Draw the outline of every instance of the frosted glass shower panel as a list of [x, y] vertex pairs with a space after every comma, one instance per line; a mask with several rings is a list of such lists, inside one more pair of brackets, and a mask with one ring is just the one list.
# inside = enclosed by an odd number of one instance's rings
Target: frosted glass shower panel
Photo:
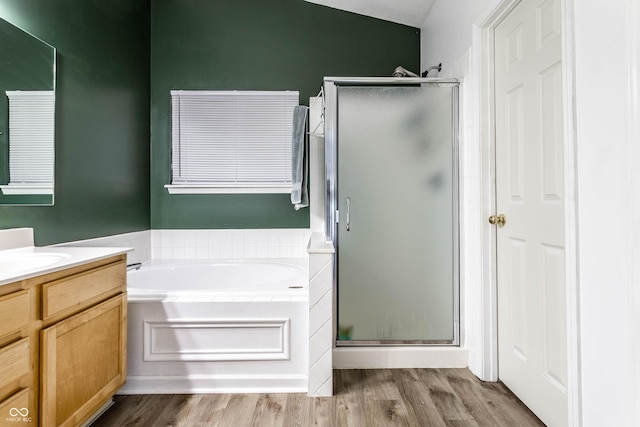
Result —
[[455, 338], [454, 330], [456, 270], [457, 205], [454, 122], [455, 92], [451, 86], [424, 85], [420, 86], [339, 86], [337, 92], [338, 201], [339, 221], [337, 226], [338, 254], [338, 338], [343, 344], [358, 342], [451, 343]]

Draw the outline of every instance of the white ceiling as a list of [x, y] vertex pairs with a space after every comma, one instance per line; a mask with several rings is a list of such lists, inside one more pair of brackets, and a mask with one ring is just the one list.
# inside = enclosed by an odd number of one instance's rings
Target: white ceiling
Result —
[[424, 22], [429, 11], [435, 0], [306, 0], [306, 1], [334, 8], [385, 20], [415, 27], [421, 27]]

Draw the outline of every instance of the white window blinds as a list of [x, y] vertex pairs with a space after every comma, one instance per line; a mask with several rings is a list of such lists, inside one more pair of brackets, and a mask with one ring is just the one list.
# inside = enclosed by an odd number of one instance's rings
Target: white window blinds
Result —
[[[172, 108], [172, 185], [167, 186], [171, 192], [291, 192], [291, 160], [292, 118], [294, 108], [299, 102], [299, 93], [295, 91], [183, 91], [171, 91]], [[179, 191], [187, 187], [190, 191]]]
[[54, 136], [55, 96], [54, 91], [6, 91], [9, 102], [9, 185], [1, 187], [5, 194], [52, 194], [54, 177]]

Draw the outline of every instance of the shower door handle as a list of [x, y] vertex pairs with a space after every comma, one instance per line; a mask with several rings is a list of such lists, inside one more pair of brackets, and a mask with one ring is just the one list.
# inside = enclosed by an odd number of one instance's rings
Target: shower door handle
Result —
[[350, 197], [347, 197], [346, 200], [346, 222], [345, 227], [346, 231], [349, 231], [350, 229]]

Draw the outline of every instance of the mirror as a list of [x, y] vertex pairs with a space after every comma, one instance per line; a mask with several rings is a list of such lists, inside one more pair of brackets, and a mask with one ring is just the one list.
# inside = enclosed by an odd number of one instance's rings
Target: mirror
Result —
[[56, 64], [56, 53], [55, 48], [0, 18], [0, 205], [53, 205], [54, 171], [55, 68]]

